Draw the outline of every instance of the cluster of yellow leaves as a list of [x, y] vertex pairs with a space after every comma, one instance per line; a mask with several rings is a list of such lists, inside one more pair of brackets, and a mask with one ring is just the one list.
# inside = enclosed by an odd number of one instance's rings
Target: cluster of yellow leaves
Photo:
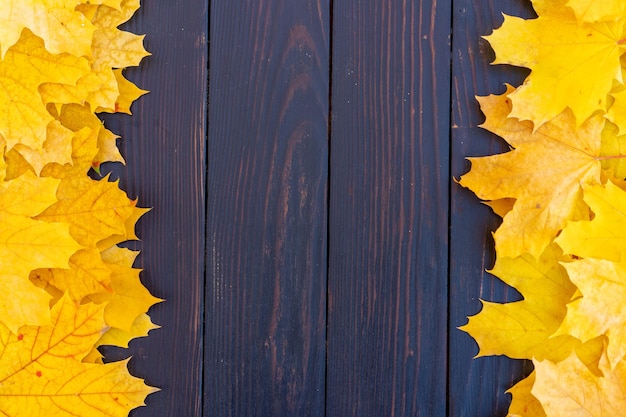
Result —
[[477, 98], [487, 119], [481, 127], [502, 137], [510, 146], [510, 152], [471, 159], [471, 170], [461, 178], [460, 184], [470, 189], [502, 218], [502, 225], [494, 232], [496, 261], [491, 273], [520, 292], [524, 300], [504, 304], [484, 301], [482, 310], [463, 327], [479, 344], [479, 356], [499, 355], [532, 360], [536, 371], [509, 390], [513, 397], [508, 416], [619, 416], [626, 410], [626, 278], [626, 87], [624, 80], [626, 64], [626, 2], [619, 0], [532, 0], [539, 18], [528, 20], [505, 15], [504, 24], [487, 38], [497, 54], [496, 62], [531, 68], [531, 73], [517, 89], [509, 86], [504, 94]]
[[0, 0], [0, 194], [0, 414], [9, 416], [125, 416], [155, 390], [129, 374], [126, 361], [104, 364], [97, 348], [102, 345], [126, 347], [131, 339], [144, 336], [155, 327], [146, 313], [158, 301], [140, 282], [139, 269], [132, 267], [137, 253], [117, 245], [137, 238], [134, 231], [136, 222], [148, 210], [140, 208], [114, 183], [105, 178], [99, 181], [88, 177], [89, 170], [99, 173], [100, 164], [107, 161], [124, 162], [116, 146], [117, 136], [105, 128], [95, 112], [130, 112], [131, 103], [144, 93], [121, 74], [124, 68], [137, 65], [148, 54], [143, 47], [143, 37], [117, 29], [139, 9], [139, 0]]

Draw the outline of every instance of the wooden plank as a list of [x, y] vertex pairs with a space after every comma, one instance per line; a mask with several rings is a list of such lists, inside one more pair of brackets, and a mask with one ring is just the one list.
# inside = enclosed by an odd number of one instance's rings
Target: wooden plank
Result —
[[333, 52], [330, 217], [328, 373], [327, 382], [327, 417], [361, 416], [446, 416], [447, 278], [449, 84], [450, 80], [449, 41], [451, 6], [449, 1], [367, 0], [335, 0], [333, 12]]
[[[450, 314], [449, 415], [453, 417], [478, 416], [505, 416], [511, 398], [503, 392], [529, 372], [529, 365], [522, 361], [516, 361], [503, 357], [488, 357], [471, 360], [479, 352], [476, 343], [466, 334], [456, 329], [467, 322], [467, 316], [476, 314], [480, 309], [479, 298], [501, 302], [519, 299], [519, 293], [484, 271], [494, 265], [494, 248], [491, 233], [499, 224], [498, 218], [469, 191], [455, 184], [451, 191], [450, 263]], [[531, 17], [533, 13], [529, 1], [509, 0], [454, 0], [453, 33], [453, 51], [451, 163], [453, 177], [458, 178], [470, 169], [466, 157], [505, 152], [508, 148], [501, 139], [477, 127], [484, 119], [473, 96], [504, 93], [504, 82], [516, 85], [521, 84], [528, 71], [507, 66], [488, 66], [495, 56], [486, 41], [479, 38], [500, 26], [503, 20], [502, 13]]]
[[329, 4], [327, 0], [212, 2], [210, 15], [211, 39], [210, 47], [208, 236], [206, 303], [205, 416], [323, 416], [325, 371], [327, 182], [328, 174]]
[[145, 46], [153, 55], [145, 59], [140, 67], [127, 70], [126, 75], [141, 87], [153, 91], [133, 105], [133, 117], [115, 115], [107, 118], [107, 126], [123, 138], [120, 144], [127, 163], [125, 167], [104, 167], [103, 171], [114, 169], [121, 177], [121, 185], [132, 198], [138, 198], [140, 207], [154, 207], [138, 224], [142, 252], [137, 265], [145, 269], [141, 279], [152, 293], [167, 300], [151, 309], [150, 314], [154, 322], [163, 328], [152, 331], [149, 337], [135, 340], [128, 352], [109, 349], [109, 357], [134, 355], [130, 363], [131, 373], [146, 379], [147, 384], [159, 386], [163, 390], [148, 397], [147, 405], [131, 413], [132, 417], [155, 416], [193, 417], [201, 415], [203, 322], [205, 194], [205, 172], [207, 60], [207, 6], [203, 0], [174, 0], [166, 2], [145, 2], [125, 29], [146, 34]]

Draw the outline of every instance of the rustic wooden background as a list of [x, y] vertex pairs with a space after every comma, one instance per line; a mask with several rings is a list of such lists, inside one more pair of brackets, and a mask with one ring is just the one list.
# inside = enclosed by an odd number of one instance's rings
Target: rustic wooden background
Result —
[[[163, 390], [147, 398], [148, 406], [132, 412], [135, 417], [424, 416], [484, 417], [505, 416], [509, 398], [504, 391], [530, 371], [528, 364], [504, 358], [471, 359], [478, 351], [473, 339], [456, 329], [479, 310], [479, 298], [506, 301], [520, 296], [483, 271], [493, 263], [491, 233], [498, 220], [470, 194], [452, 181], [469, 169], [464, 157], [504, 151], [503, 142], [476, 127], [483, 120], [473, 96], [504, 92], [504, 82], [520, 84], [526, 71], [488, 64], [494, 55], [481, 37], [502, 23], [502, 13], [533, 17], [529, 0], [145, 0], [139, 13], [126, 28], [146, 35], [146, 47], [154, 54], [126, 75], [151, 93], [133, 106], [134, 117], [106, 117], [107, 126], [121, 135], [127, 167], [110, 167], [132, 197], [154, 209], [140, 221], [142, 279], [155, 295], [168, 299], [151, 310], [152, 319], [163, 327], [132, 343], [130, 370]], [[107, 349], [111, 360], [128, 355], [124, 350]]]

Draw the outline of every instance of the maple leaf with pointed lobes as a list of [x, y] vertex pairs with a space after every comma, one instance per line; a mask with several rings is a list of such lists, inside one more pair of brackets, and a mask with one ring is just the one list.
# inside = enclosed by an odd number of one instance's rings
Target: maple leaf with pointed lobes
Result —
[[31, 174], [26, 174], [20, 177], [0, 183], [0, 258], [0, 320], [13, 331], [25, 324], [45, 324], [49, 319], [49, 296], [27, 280], [30, 271], [37, 268], [67, 267], [70, 256], [82, 247], [70, 236], [68, 225], [57, 223], [47, 223], [31, 218], [56, 202], [55, 191], [60, 181], [50, 178], [38, 178]]
[[528, 252], [537, 259], [556, 235], [578, 211], [582, 195], [581, 183], [599, 183], [601, 179], [601, 164], [599, 157], [601, 150], [601, 133], [605, 122], [601, 115], [592, 116], [578, 128], [571, 111], [567, 110], [551, 121], [534, 130], [531, 122], [518, 120], [508, 116], [512, 104], [508, 98], [511, 91], [510, 86], [504, 95], [479, 98], [481, 108], [487, 117], [482, 127], [504, 138], [514, 149], [507, 153], [469, 159], [472, 164], [471, 170], [460, 178], [460, 184], [471, 190], [482, 200], [516, 199], [513, 209], [504, 216], [503, 222], [494, 235], [498, 256], [514, 258]]
[[568, 0], [566, 5], [573, 10], [579, 20], [583, 22], [594, 22], [606, 20], [612, 21], [617, 20], [626, 14], [626, 4], [622, 1], [608, 1], [586, 0]]
[[569, 222], [562, 232], [555, 240], [567, 253], [586, 258], [597, 258], [615, 261], [626, 261], [626, 193], [610, 181], [605, 185], [584, 185], [584, 200], [594, 213], [594, 218], [589, 221]]
[[578, 125], [598, 110], [605, 112], [607, 94], [611, 91], [614, 79], [622, 83], [620, 56], [624, 51], [624, 44], [626, 16], [614, 21], [587, 23], [580, 23], [570, 8], [552, 7], [536, 19], [526, 20], [506, 15], [502, 27], [486, 38], [496, 52], [495, 64], [508, 64], [530, 68], [531, 72], [522, 86], [510, 95], [513, 102], [511, 117], [533, 121], [536, 128], [557, 116], [567, 108], [571, 109]]
[[38, 282], [40, 286], [45, 287], [51, 285], [58, 289], [62, 293], [68, 292], [72, 300], [79, 302], [85, 297], [91, 294], [102, 292], [114, 292], [111, 288], [111, 271], [102, 260], [99, 251], [95, 249], [84, 249], [73, 254], [69, 261], [69, 268], [49, 268], [33, 270], [30, 274], [30, 279]]
[[91, 304], [78, 305], [71, 301], [68, 296], [64, 296], [52, 309], [52, 326], [24, 326], [16, 333], [11, 333], [5, 326], [0, 326], [0, 399], [0, 414], [14, 417], [29, 417], [37, 415], [47, 415], [63, 417], [126, 417], [131, 409], [144, 405], [145, 397], [156, 390], [128, 373], [126, 361], [103, 364], [93, 364], [81, 362], [106, 328], [103, 318], [103, 307]]
[[89, 127], [95, 129], [99, 129], [99, 132], [96, 146], [98, 151], [89, 162], [92, 165], [98, 165], [104, 162], [119, 162], [124, 163], [124, 160], [119, 151], [116, 145], [116, 140], [118, 137], [108, 130], [104, 128], [101, 121], [92, 113], [88, 105], [82, 106], [75, 104], [63, 105], [58, 116], [60, 121], [64, 126], [73, 131], [79, 131], [85, 127]]
[[111, 271], [111, 286], [113, 291], [109, 293], [102, 292], [92, 295], [88, 298], [97, 303], [106, 303], [105, 318], [107, 324], [125, 331], [130, 332], [136, 318], [147, 312], [151, 306], [164, 300], [155, 297], [142, 285], [139, 274], [142, 270], [132, 267], [138, 252], [114, 246], [101, 253], [102, 258]]
[[531, 391], [535, 381], [535, 372], [533, 371], [529, 376], [523, 379], [507, 391], [512, 395], [512, 400], [509, 408], [507, 417], [546, 417], [546, 414], [537, 398], [532, 395]]
[[51, 163], [64, 164], [71, 163], [72, 148], [72, 144], [74, 133], [62, 126], [60, 122], [54, 120], [48, 124], [46, 131], [46, 138], [42, 145], [41, 149], [35, 150], [27, 146], [20, 143], [16, 144], [10, 152], [17, 152], [29, 166], [29, 170], [38, 175], [40, 174], [43, 167], [47, 164]]
[[612, 368], [601, 362], [600, 367], [604, 376], [599, 377], [585, 366], [574, 353], [564, 361], [555, 364], [550, 361], [533, 361], [536, 375], [536, 379], [531, 392], [541, 403], [545, 412], [548, 416], [571, 417], [596, 417], [621, 416], [626, 408], [626, 394], [623, 389], [626, 384], [626, 362], [620, 361]]
[[566, 313], [566, 304], [576, 289], [568, 278], [565, 270], [559, 262], [567, 260], [556, 245], [550, 245], [538, 260], [527, 254], [514, 259], [499, 257], [490, 273], [494, 274], [507, 284], [517, 289], [525, 300], [501, 304], [484, 301], [482, 311], [469, 319], [469, 323], [459, 328], [470, 334], [477, 342], [480, 348], [479, 356], [503, 354], [513, 358], [548, 358], [554, 361], [561, 360], [569, 355], [580, 342], [567, 335], [551, 337], [558, 328]]
[[607, 356], [611, 364], [617, 363], [626, 353], [626, 313], [623, 307], [623, 302], [626, 298], [626, 263], [594, 259], [582, 259], [564, 265], [572, 282], [576, 285], [582, 295], [567, 305], [567, 313], [555, 335], [567, 334], [575, 337], [584, 342], [606, 334], [609, 339], [607, 350]]
[[[99, 112], [116, 112], [120, 111], [129, 112], [130, 104], [137, 98], [147, 92], [137, 88], [121, 75], [121, 69], [131, 66], [136, 66], [145, 57], [150, 55], [143, 47], [143, 36], [119, 30], [118, 26], [127, 21], [139, 7], [139, 0], [123, 0], [118, 8], [111, 8], [106, 5], [84, 4], [77, 6], [77, 10], [81, 11], [93, 24], [96, 28], [93, 38], [92, 47], [92, 77], [97, 76], [106, 81], [101, 84], [100, 88], [92, 89], [87, 100], [93, 110]], [[76, 103], [83, 103], [75, 100]]]
[[605, 116], [605, 117], [616, 125], [620, 134], [626, 133], [626, 90], [622, 90], [612, 93], [611, 95], [613, 99], [613, 104], [609, 108]]
[[69, 53], [75, 56], [90, 56], [91, 41], [95, 27], [83, 15], [75, 10], [78, 3], [76, 0], [0, 0], [0, 8], [3, 12], [0, 16], [0, 47], [1, 55], [3, 59], [7, 50], [17, 42], [24, 28], [27, 28], [43, 39], [46, 45], [46, 49], [53, 53]]
[[52, 82], [71, 85], [90, 71], [88, 60], [66, 54], [54, 55], [48, 52], [44, 47], [42, 40], [33, 35], [30, 31], [24, 30], [21, 38], [15, 45], [11, 47], [0, 64], [0, 110], [0, 132], [6, 143], [8, 151], [17, 144], [22, 144], [36, 151], [41, 149], [46, 137], [46, 131], [48, 124], [54, 120], [47, 110], [38, 89], [43, 83]]
[[77, 242], [86, 247], [95, 247], [100, 240], [106, 239], [113, 235], [126, 234], [126, 220], [135, 213], [136, 201], [130, 200], [123, 191], [119, 189], [117, 182], [108, 182], [106, 177], [103, 181], [96, 181], [86, 177], [69, 176], [62, 179], [57, 192], [57, 202], [35, 217], [35, 219], [50, 222], [58, 222], [70, 224], [70, 233]]
[[617, 127], [612, 122], [607, 122], [602, 133], [602, 142], [600, 156], [602, 168], [609, 173], [615, 178], [626, 178], [626, 135], [619, 135]]
[[129, 343], [132, 339], [144, 337], [148, 336], [149, 332], [152, 330], [160, 328], [160, 326], [153, 324], [148, 314], [142, 314], [136, 318], [132, 325], [130, 330], [126, 331], [118, 328], [109, 328], [95, 344], [92, 350], [83, 360], [83, 362], [98, 363], [103, 363], [103, 357], [98, 348], [98, 347], [106, 345], [124, 348], [128, 348]]

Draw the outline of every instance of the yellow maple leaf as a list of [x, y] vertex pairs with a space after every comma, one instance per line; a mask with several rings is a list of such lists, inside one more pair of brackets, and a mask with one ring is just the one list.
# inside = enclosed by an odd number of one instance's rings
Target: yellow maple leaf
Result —
[[537, 398], [532, 395], [531, 391], [535, 381], [535, 372], [533, 371], [529, 376], [523, 379], [507, 391], [512, 395], [512, 400], [508, 412], [507, 417], [546, 417], [546, 414]]
[[121, 69], [113, 71], [118, 84], [119, 94], [114, 107], [115, 112], [120, 112], [128, 114], [132, 114], [130, 110], [132, 103], [143, 95], [148, 93], [148, 91], [139, 88], [133, 83], [127, 80], [123, 75]]
[[615, 261], [626, 261], [626, 193], [610, 181], [603, 185], [583, 185], [584, 193], [584, 200], [594, 213], [594, 218], [589, 221], [569, 222], [562, 232], [555, 241], [569, 254], [573, 254], [580, 257], [605, 259]]
[[617, 20], [626, 14], [626, 4], [622, 1], [608, 1], [586, 0], [568, 0], [566, 5], [572, 8], [577, 17], [580, 21], [591, 22], [595, 22], [603, 20]]
[[[139, 8], [140, 6], [140, 0], [124, 0], [117, 2], [118, 6], [104, 3], [84, 2], [80, 5], [78, 5], [76, 9], [82, 13], [98, 27], [115, 28], [128, 21]], [[102, 6], [100, 5], [109, 7], [99, 7]]]
[[0, 413], [7, 416], [28, 417], [36, 415], [96, 417], [126, 417], [131, 409], [141, 406], [146, 396], [155, 391], [141, 380], [130, 375], [127, 370], [127, 361], [117, 362], [102, 365], [81, 362], [105, 329], [102, 306], [90, 304], [77, 306], [66, 295], [53, 308], [51, 313], [54, 326], [24, 326], [16, 333], [10, 333], [6, 327], [0, 326], [0, 399]]
[[95, 346], [109, 345], [127, 348], [131, 340], [136, 338], [148, 336], [148, 333], [152, 330], [160, 328], [161, 327], [153, 323], [147, 314], [140, 314], [133, 322], [131, 327], [128, 331], [117, 328], [111, 328], [107, 330], [97, 342]]
[[130, 216], [126, 219], [125, 224], [125, 233], [112, 235], [109, 237], [98, 242], [97, 246], [102, 250], [106, 250], [106, 249], [123, 242], [131, 240], [139, 240], [139, 239], [135, 232], [135, 228], [136, 224], [140, 217], [147, 213], [151, 209], [144, 208], [134, 207], [132, 212]]
[[94, 23], [98, 28], [94, 34], [94, 38], [92, 47], [93, 57], [92, 65], [95, 70], [103, 68], [125, 68], [131, 66], [137, 66], [143, 58], [150, 55], [143, 47], [143, 43], [144, 35], [138, 35], [120, 30], [115, 27], [100, 26], [100, 21], [96, 20]]
[[71, 255], [82, 247], [70, 236], [68, 225], [56, 223], [47, 223], [31, 218], [56, 202], [56, 191], [59, 181], [51, 178], [40, 178], [28, 173], [16, 178], [0, 183], [0, 277], [0, 320], [13, 331], [25, 324], [41, 325], [49, 320], [49, 296], [29, 282], [28, 277], [31, 270], [38, 268], [46, 268], [67, 267]]
[[130, 330], [128, 331], [117, 328], [109, 328], [95, 344], [92, 350], [83, 360], [84, 362], [99, 363], [103, 363], [102, 355], [97, 348], [105, 345], [116, 346], [124, 348], [128, 347], [129, 343], [132, 339], [144, 337], [148, 336], [149, 332], [161, 327], [153, 323], [147, 314], [142, 314], [136, 318], [132, 325]]
[[3, 12], [0, 16], [0, 45], [1, 57], [4, 57], [8, 49], [16, 43], [25, 28], [29, 29], [45, 41], [46, 49], [53, 53], [69, 53], [75, 56], [89, 56], [94, 28], [90, 21], [81, 13], [75, 10], [78, 2], [74, 0], [0, 0], [0, 8]]
[[136, 201], [130, 200], [123, 191], [119, 189], [117, 182], [109, 182], [106, 178], [100, 182], [84, 177], [69, 176], [62, 179], [57, 192], [57, 202], [34, 218], [48, 222], [58, 222], [70, 224], [70, 233], [75, 240], [86, 247], [95, 247], [98, 241], [111, 237], [111, 235], [126, 234], [126, 221], [135, 211]]
[[0, 326], [4, 325], [13, 332], [17, 332], [18, 328], [24, 325], [41, 325], [48, 324], [50, 320], [50, 313], [49, 304], [51, 297], [47, 292], [41, 289], [37, 288], [22, 276], [0, 273]]
[[[146, 92], [137, 88], [121, 76], [121, 69], [130, 66], [136, 66], [145, 57], [150, 55], [143, 47], [143, 36], [119, 30], [118, 26], [128, 20], [139, 7], [139, 0], [123, 0], [117, 9], [103, 4], [82, 4], [77, 7], [93, 24], [96, 28], [93, 37], [91, 62], [93, 74], [91, 74], [92, 84], [90, 88], [78, 88], [82, 93], [70, 92], [69, 96], [73, 95], [79, 97], [87, 92], [88, 96], [86, 100], [94, 111], [116, 112], [126, 108], [130, 108], [130, 102]], [[102, 80], [98, 83], [95, 79], [96, 74]], [[72, 102], [82, 104], [82, 102], [74, 98]], [[113, 69], [118, 69], [119, 75]]]
[[548, 416], [571, 417], [594, 417], [621, 416], [626, 408], [626, 394], [624, 390], [626, 383], [626, 363], [622, 360], [612, 369], [603, 366], [603, 377], [598, 377], [587, 368], [573, 353], [568, 359], [556, 364], [548, 360], [542, 361], [533, 360], [536, 374], [536, 379], [531, 392], [539, 400]]
[[[123, 0], [81, 0], [82, 5], [105, 5], [112, 8], [119, 9], [121, 8], [121, 4]], [[80, 6], [77, 6], [78, 10]]]
[[115, 74], [114, 67], [118, 71], [125, 67], [138, 65], [140, 60], [148, 54], [143, 47], [143, 36], [137, 35], [117, 29], [120, 24], [128, 20], [140, 5], [136, 0], [111, 3], [104, 2], [79, 4], [77, 8], [86, 18], [90, 20], [96, 29], [93, 35], [90, 59], [91, 71], [71, 85], [64, 83], [46, 83], [40, 86], [39, 90], [44, 102], [89, 104], [91, 110], [98, 112], [102, 111], [113, 112], [130, 107], [130, 102], [145, 93], [119, 75]]
[[469, 159], [472, 164], [471, 170], [461, 177], [460, 184], [470, 189], [482, 200], [516, 199], [513, 209], [505, 215], [501, 227], [494, 233], [498, 256], [514, 258], [528, 252], [537, 258], [569, 220], [575, 217], [582, 197], [581, 183], [599, 183], [601, 178], [601, 164], [599, 160], [602, 130], [605, 122], [601, 115], [594, 115], [577, 128], [572, 112], [567, 110], [534, 131], [531, 123], [508, 117], [511, 103], [507, 96], [510, 90], [504, 96], [490, 96], [481, 99], [481, 108], [488, 117], [483, 127], [503, 137], [514, 149], [508, 153]]
[[101, 106], [111, 106], [119, 95], [119, 90], [113, 71], [109, 70], [95, 71], [90, 72], [76, 81], [75, 85], [62, 84], [58, 83], [45, 83], [40, 86], [39, 91], [44, 102], [59, 103], [65, 104], [74, 103], [82, 105], [88, 103], [93, 110]]
[[111, 271], [102, 260], [99, 251], [94, 249], [84, 249], [73, 254], [69, 261], [69, 268], [51, 268], [39, 269], [32, 271], [30, 275], [31, 279], [44, 285], [48, 284], [53, 286], [62, 292], [68, 292], [72, 300], [79, 302], [85, 297], [91, 294], [102, 292], [114, 292], [111, 288]]
[[619, 134], [623, 134], [626, 133], [626, 89], [620, 91], [614, 92], [611, 94], [613, 101], [607, 112], [605, 117], [616, 125], [618, 129]]
[[571, 109], [579, 125], [597, 110], [605, 111], [607, 95], [611, 91], [614, 80], [622, 81], [620, 56], [624, 51], [622, 44], [625, 33], [626, 16], [614, 21], [580, 23], [570, 8], [551, 7], [548, 13], [540, 15], [537, 19], [527, 20], [506, 15], [502, 27], [486, 38], [496, 52], [495, 64], [508, 64], [530, 68], [531, 72], [521, 87], [510, 95], [513, 102], [511, 116], [524, 120], [532, 120], [536, 128], [561, 113], [567, 108]]
[[90, 71], [89, 62], [84, 58], [78, 58], [69, 54], [53, 55], [46, 50], [41, 39], [35, 36], [28, 30], [24, 30], [22, 36], [16, 44], [11, 47], [0, 64], [0, 132], [6, 143], [7, 149], [13, 148], [16, 144], [20, 143], [34, 150], [40, 150], [46, 138], [46, 131], [48, 124], [54, 120], [47, 110], [38, 89], [41, 84], [51, 82], [73, 85], [83, 76]]
[[49, 201], [55, 202], [54, 198], [50, 198], [50, 191], [55, 192], [58, 181], [54, 179], [38, 178], [27, 174], [13, 180], [0, 183], [0, 222], [3, 226], [0, 231], [0, 273], [27, 275], [32, 269], [44, 267], [60, 267], [67, 266], [68, 258], [82, 247], [69, 236], [67, 224], [47, 223], [31, 218]]
[[59, 119], [64, 126], [73, 131], [77, 131], [85, 127], [89, 127], [95, 129], [99, 129], [97, 144], [98, 151], [91, 162], [92, 166], [98, 167], [102, 162], [119, 162], [124, 163], [124, 160], [119, 151], [116, 145], [116, 140], [118, 137], [108, 130], [104, 128], [101, 121], [92, 113], [88, 105], [67, 104], [63, 106], [59, 115]]
[[574, 336], [584, 342], [606, 334], [608, 337], [607, 356], [611, 364], [617, 363], [626, 353], [626, 313], [623, 307], [623, 301], [626, 297], [626, 263], [617, 263], [605, 260], [591, 259], [583, 259], [564, 265], [572, 282], [576, 285], [582, 295], [568, 304], [566, 316], [555, 334], [565, 334]]
[[560, 262], [566, 260], [557, 245], [550, 245], [538, 260], [527, 254], [514, 259], [498, 257], [494, 267], [490, 272], [523, 294], [524, 300], [502, 304], [484, 301], [482, 310], [476, 315], [469, 318], [468, 324], [459, 328], [470, 334], [477, 342], [480, 348], [479, 356], [504, 354], [512, 358], [548, 358], [554, 361], [561, 360], [569, 355], [578, 342], [568, 335], [551, 337], [558, 328], [566, 314], [566, 304], [570, 299], [575, 290]]
[[92, 295], [88, 298], [97, 303], [106, 303], [105, 312], [105, 320], [108, 325], [131, 333], [133, 324], [139, 316], [146, 313], [151, 306], [164, 300], [155, 297], [142, 285], [139, 274], [142, 270], [132, 267], [138, 252], [114, 246], [101, 253], [102, 259], [111, 271], [111, 281], [112, 293], [100, 293]]
[[72, 162], [72, 144], [74, 133], [62, 126], [60, 122], [54, 120], [48, 124], [46, 131], [46, 137], [40, 149], [33, 149], [21, 143], [16, 144], [12, 151], [18, 152], [30, 166], [35, 174], [39, 174], [44, 166], [49, 163], [65, 164]]
[[612, 122], [607, 122], [602, 133], [602, 141], [600, 155], [601, 164], [603, 169], [610, 173], [613, 178], [626, 178], [626, 135], [619, 135], [618, 129]]

